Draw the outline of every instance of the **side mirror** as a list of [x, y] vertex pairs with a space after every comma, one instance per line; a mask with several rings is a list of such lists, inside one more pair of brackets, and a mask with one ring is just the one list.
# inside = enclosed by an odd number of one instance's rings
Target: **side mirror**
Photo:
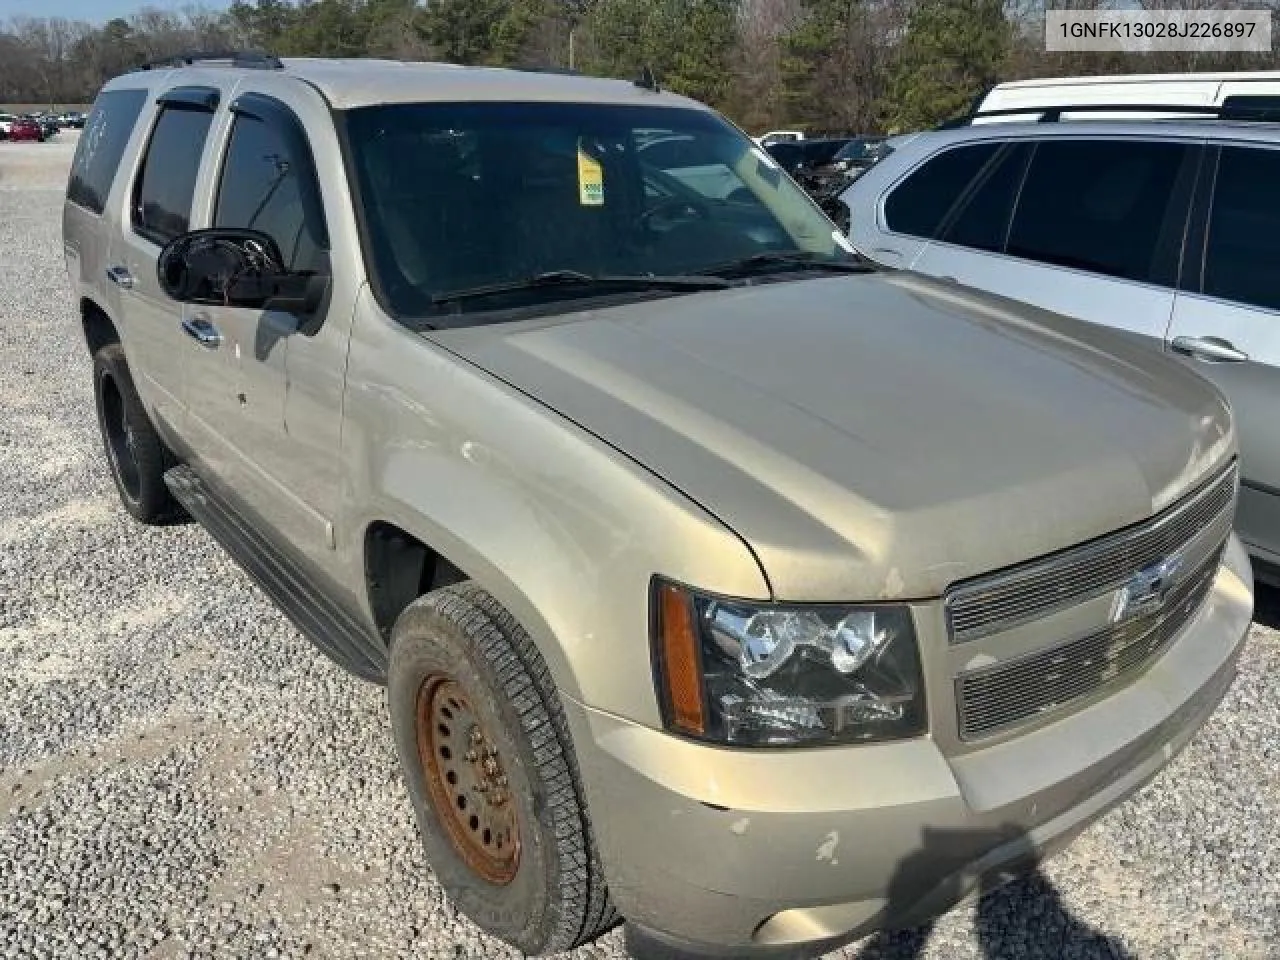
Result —
[[237, 228], [209, 228], [186, 233], [172, 240], [162, 249], [157, 261], [159, 287], [170, 297], [179, 302], [285, 311], [304, 315], [314, 313], [323, 301], [327, 288], [327, 277], [309, 273], [292, 273], [285, 269], [282, 255], [274, 239], [261, 231]]

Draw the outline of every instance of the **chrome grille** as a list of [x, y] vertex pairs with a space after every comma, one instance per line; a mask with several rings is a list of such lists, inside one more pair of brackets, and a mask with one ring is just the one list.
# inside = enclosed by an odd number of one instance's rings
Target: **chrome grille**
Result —
[[1051, 556], [953, 587], [945, 598], [952, 643], [965, 642], [1008, 629], [1058, 610], [1086, 601], [1123, 585], [1132, 575], [1184, 547], [1211, 525], [1225, 538], [1230, 529], [1234, 512], [1237, 468], [1234, 462], [1214, 480], [1150, 521]]
[[991, 667], [962, 674], [955, 680], [961, 739], [971, 740], [989, 736], [1007, 727], [1065, 708], [1073, 702], [1131, 681], [1164, 650], [1203, 602], [1210, 589], [1222, 555], [1221, 544], [1171, 591], [1162, 608], [1150, 615], [1110, 626], [1069, 642]]

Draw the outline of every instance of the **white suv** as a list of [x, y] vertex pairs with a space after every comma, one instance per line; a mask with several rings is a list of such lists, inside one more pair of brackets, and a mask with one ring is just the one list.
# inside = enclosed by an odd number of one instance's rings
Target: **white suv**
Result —
[[[856, 180], [841, 196], [852, 218], [848, 237], [861, 252], [884, 265], [905, 268], [1125, 331], [1157, 351], [1172, 352], [1225, 391], [1238, 417], [1243, 472], [1237, 527], [1255, 561], [1258, 579], [1280, 582], [1280, 421], [1275, 416], [1280, 392], [1280, 125], [1181, 118], [1173, 120], [976, 123], [919, 134]], [[1035, 103], [1033, 116], [1070, 114], [1068, 104]], [[1248, 109], [1256, 117], [1272, 107], [1258, 98]]]

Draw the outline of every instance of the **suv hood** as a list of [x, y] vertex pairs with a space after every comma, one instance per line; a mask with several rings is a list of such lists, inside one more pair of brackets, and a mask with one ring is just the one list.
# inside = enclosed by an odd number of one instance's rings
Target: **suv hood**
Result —
[[903, 273], [787, 281], [579, 312], [541, 320], [429, 332], [427, 336], [580, 425], [687, 495], [737, 533], [755, 551], [777, 599], [831, 601], [935, 597], [957, 580], [1039, 556], [1147, 518], [1195, 487], [1235, 451], [1230, 415], [1221, 395], [1198, 376], [1121, 334], [946, 283]]

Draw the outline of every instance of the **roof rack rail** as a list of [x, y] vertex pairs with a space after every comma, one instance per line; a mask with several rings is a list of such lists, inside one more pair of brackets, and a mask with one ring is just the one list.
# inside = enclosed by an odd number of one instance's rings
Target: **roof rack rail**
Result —
[[655, 73], [650, 65], [646, 64], [642, 66], [639, 76], [633, 82], [634, 86], [656, 93], [661, 91]]
[[573, 68], [550, 65], [522, 65], [508, 67], [511, 69], [523, 72], [538, 73], [555, 75], [578, 76], [583, 76], [582, 72]]
[[274, 70], [284, 69], [282, 61], [273, 55], [257, 51], [245, 51], [227, 50], [225, 51], [188, 51], [157, 59], [139, 65], [136, 69], [143, 71], [155, 69], [188, 66], [198, 64], [208, 64], [225, 63], [230, 66], [244, 68]]
[[970, 125], [976, 120], [988, 118], [1039, 115], [1037, 123], [1060, 123], [1063, 113], [1093, 113], [1187, 115], [1230, 121], [1271, 122], [1280, 121], [1280, 106], [1253, 106], [1245, 104], [1225, 104], [1220, 106], [1159, 104], [1105, 104], [1091, 103], [1085, 104], [1028, 105], [1018, 107], [976, 111], [942, 122], [935, 129], [940, 130], [953, 129]]

